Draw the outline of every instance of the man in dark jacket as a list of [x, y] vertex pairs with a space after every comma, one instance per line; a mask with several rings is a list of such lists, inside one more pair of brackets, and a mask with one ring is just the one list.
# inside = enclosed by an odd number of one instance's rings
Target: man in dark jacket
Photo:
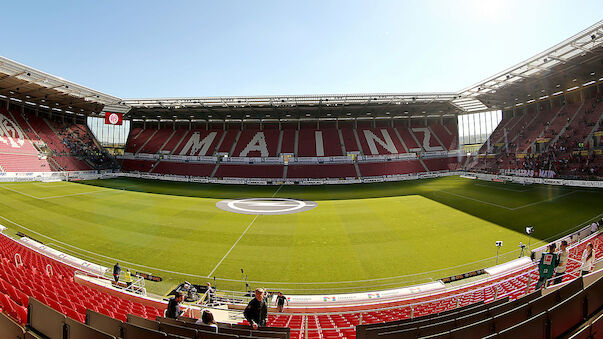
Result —
[[263, 299], [264, 295], [264, 290], [258, 287], [255, 291], [255, 298], [250, 301], [244, 311], [244, 315], [247, 320], [254, 330], [260, 327], [266, 326], [267, 317], [268, 309], [266, 304]]
[[116, 283], [118, 283], [119, 279], [120, 271], [121, 273], [121, 268], [118, 262], [114, 266], [113, 270], [113, 274], [115, 282]]
[[183, 294], [180, 292], [175, 292], [175, 293], [174, 297], [170, 298], [168, 304], [165, 315], [166, 318], [177, 319], [181, 315], [181, 311], [180, 310], [179, 305], [183, 300]]

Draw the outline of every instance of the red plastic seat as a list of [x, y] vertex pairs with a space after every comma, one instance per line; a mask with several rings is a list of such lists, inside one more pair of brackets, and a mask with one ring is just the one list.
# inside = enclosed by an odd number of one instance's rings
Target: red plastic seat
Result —
[[59, 312], [64, 313], [64, 309], [62, 305], [56, 301], [51, 299], [49, 299], [48, 302], [48, 306], [49, 306]]
[[27, 317], [28, 311], [26, 307], [20, 306], [16, 306], [15, 310], [17, 319], [20, 325], [23, 326], [27, 323]]
[[64, 308], [65, 312], [66, 315], [71, 318], [80, 322], [85, 323], [85, 315], [74, 310], [70, 308]]

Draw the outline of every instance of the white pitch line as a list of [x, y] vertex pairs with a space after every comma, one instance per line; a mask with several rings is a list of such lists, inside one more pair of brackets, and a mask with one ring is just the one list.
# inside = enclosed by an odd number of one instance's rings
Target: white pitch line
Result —
[[514, 210], [521, 209], [527, 207], [528, 207], [539, 204], [545, 202], [556, 200], [556, 199], [564, 197], [577, 192], [578, 191], [572, 191], [561, 195], [559, 195], [550, 199], [540, 201], [524, 205], [513, 209]]
[[509, 210], [513, 210], [513, 208], [511, 208], [501, 205], [494, 203], [489, 202], [469, 197], [454, 193], [448, 192], [449, 191], [440, 190], [440, 192], [443, 192], [451, 195], [470, 200], [479, 202], [497, 207], [502, 208]]
[[70, 194], [54, 196], [44, 197], [39, 197], [33, 196], [23, 192], [9, 188], [4, 186], [0, 186], [0, 188], [4, 188], [5, 189], [34, 199], [41, 200], [42, 200], [67, 197], [72, 196], [91, 194], [96, 193], [112, 191], [114, 190], [109, 189], [105, 189], [94, 191], [89, 192], [85, 192]]
[[40, 200], [42, 198], [37, 197], [21, 192], [4, 186], [0, 186], [0, 188], [4, 188], [5, 189], [13, 192], [16, 193], [26, 196], [31, 198]]
[[496, 189], [503, 190], [511, 191], [516, 192], [525, 192], [531, 190], [529, 189], [517, 190], [512, 188], [498, 187], [492, 185], [480, 184], [476, 183], [475, 186], [479, 186], [484, 187]]
[[276, 190], [272, 196], [273, 199], [280, 190], [283, 186], [285, 184], [281, 184], [277, 190]]
[[89, 192], [85, 192], [79, 193], [70, 194], [55, 196], [46, 197], [42, 198], [37, 198], [41, 200], [49, 199], [60, 198], [72, 196], [83, 195], [97, 193], [112, 191], [114, 190], [112, 190], [106, 189], [108, 190], [101, 190]]
[[473, 198], [462, 195], [449, 192], [448, 191], [440, 190], [440, 192], [442, 192], [462, 198], [479, 202], [497, 207], [513, 211], [527, 207], [528, 207], [555, 200], [569, 195], [577, 192], [578, 191], [573, 191], [548, 199], [543, 200], [513, 208], [512, 208], [494, 203], [485, 201], [478, 199]]
[[207, 276], [210, 277], [216, 270], [220, 265], [242, 238], [253, 224], [255, 222], [259, 215], [256, 215], [254, 218], [237, 240], [229, 250], [223, 257], [220, 261], [214, 268]]

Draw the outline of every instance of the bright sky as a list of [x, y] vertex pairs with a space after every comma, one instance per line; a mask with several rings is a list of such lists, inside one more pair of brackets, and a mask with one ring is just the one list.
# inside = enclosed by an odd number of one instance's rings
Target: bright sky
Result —
[[43, 1], [5, 1], [2, 5], [2, 33], [0, 37], [0, 54], [24, 64], [109, 94], [124, 98], [241, 95], [424, 92], [458, 91], [547, 49], [602, 19], [603, 0], [544, 1], [537, 0], [373, 1], [170, 1]]

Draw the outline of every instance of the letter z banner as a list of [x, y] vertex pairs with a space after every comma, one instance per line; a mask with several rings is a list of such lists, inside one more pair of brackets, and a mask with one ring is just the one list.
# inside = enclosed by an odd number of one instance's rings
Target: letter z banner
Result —
[[122, 125], [123, 123], [123, 114], [119, 113], [115, 113], [107, 112], [105, 114], [105, 124], [114, 125]]

